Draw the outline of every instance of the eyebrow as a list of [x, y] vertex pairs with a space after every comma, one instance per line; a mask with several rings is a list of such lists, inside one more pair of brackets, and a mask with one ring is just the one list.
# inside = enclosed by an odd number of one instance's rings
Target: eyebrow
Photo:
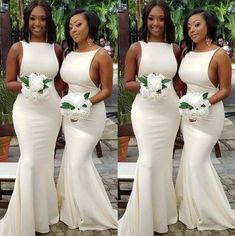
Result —
[[[156, 16], [160, 17], [165, 17], [165, 15], [163, 14], [160, 14]], [[156, 15], [150, 14], [147, 16], [150, 17], [150, 16], [153, 17]]]
[[70, 21], [69, 25], [78, 23], [79, 22], [83, 22], [81, 20], [77, 20], [71, 23]]
[[193, 23], [199, 22], [200, 24], [201, 21], [197, 19], [198, 20], [195, 20], [191, 23], [188, 22], [188, 26], [189, 25]]
[[45, 15], [35, 15], [31, 14], [30, 17], [46, 17], [46, 13]]

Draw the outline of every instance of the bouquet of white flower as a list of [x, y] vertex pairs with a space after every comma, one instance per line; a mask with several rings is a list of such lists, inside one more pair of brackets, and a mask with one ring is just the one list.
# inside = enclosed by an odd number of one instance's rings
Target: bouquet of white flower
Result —
[[199, 120], [204, 117], [208, 115], [209, 111], [209, 108], [211, 105], [207, 98], [208, 96], [208, 92], [204, 93], [188, 93], [179, 99], [179, 111], [181, 115], [188, 117], [190, 121], [194, 121]]
[[144, 75], [139, 77], [138, 76], [138, 80], [140, 81], [140, 87], [141, 85], [140, 92], [143, 97], [152, 99], [153, 100], [159, 99], [160, 98], [164, 98], [167, 96], [168, 92], [169, 85], [170, 79], [167, 79], [164, 75], [155, 73], [151, 73], [147, 76]]
[[62, 115], [70, 117], [71, 122], [75, 122], [79, 120], [83, 120], [87, 119], [90, 114], [90, 109], [92, 105], [92, 104], [89, 99], [89, 97], [90, 93], [88, 92], [86, 93], [70, 93], [65, 96], [61, 99], [60, 106]]
[[21, 91], [24, 96], [30, 100], [34, 102], [40, 102], [45, 100], [48, 99], [49, 95], [49, 90], [51, 86], [52, 82], [52, 80], [46, 77], [44, 74], [33, 73], [28, 76], [23, 76], [18, 78], [22, 81], [22, 87]]

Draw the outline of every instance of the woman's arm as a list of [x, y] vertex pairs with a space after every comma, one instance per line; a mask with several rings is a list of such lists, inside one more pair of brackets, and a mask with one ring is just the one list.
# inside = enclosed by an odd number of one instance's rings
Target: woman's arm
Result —
[[22, 87], [21, 82], [17, 81], [17, 75], [19, 74], [20, 66], [19, 66], [22, 55], [22, 46], [20, 42], [13, 44], [8, 53], [6, 65], [5, 84], [7, 89], [13, 92], [21, 93], [20, 92]]
[[231, 62], [229, 57], [223, 49], [220, 49], [215, 53], [214, 58], [216, 66], [215, 69], [216, 70], [215, 74], [217, 74], [217, 79], [219, 83], [219, 91], [209, 98], [208, 101], [212, 104], [214, 104], [224, 99], [230, 95], [231, 91], [231, 72], [232, 74], [231, 66]]
[[139, 93], [140, 89], [140, 84], [135, 78], [138, 74], [138, 67], [141, 50], [140, 43], [139, 44], [138, 42], [131, 45], [127, 53], [125, 61], [124, 76], [124, 87], [129, 91], [136, 92], [134, 93]]
[[[63, 97], [65, 93], [64, 91], [67, 87], [67, 84], [61, 79], [59, 71], [58, 72], [58, 73], [55, 78], [55, 87], [57, 91], [61, 98], [62, 97]], [[60, 69], [62, 63], [63, 57], [62, 53], [63, 55], [62, 48], [57, 44], [54, 45], [56, 55], [59, 63], [59, 67]]]
[[[100, 49], [97, 53], [93, 62], [95, 65], [93, 66], [97, 69], [93, 70], [98, 74], [98, 80], [100, 84], [100, 91], [92, 97], [90, 99], [91, 103], [94, 104], [98, 103], [98, 102], [102, 101], [110, 96], [111, 96], [112, 92], [113, 80], [113, 66], [111, 57], [108, 54], [105, 49]], [[96, 76], [92, 73], [91, 71], [91, 78]]]

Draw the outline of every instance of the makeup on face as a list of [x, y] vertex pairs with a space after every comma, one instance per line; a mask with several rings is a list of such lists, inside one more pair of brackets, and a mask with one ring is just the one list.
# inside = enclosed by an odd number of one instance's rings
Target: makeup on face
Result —
[[87, 40], [89, 34], [89, 30], [87, 21], [83, 14], [78, 14], [71, 17], [69, 25], [70, 35], [75, 42], [79, 44], [83, 43], [82, 42]]
[[47, 25], [47, 19], [45, 10], [42, 7], [38, 6], [37, 5], [32, 11], [29, 17], [29, 28], [31, 35], [30, 34], [31, 39], [35, 37], [36, 38], [45, 38], [45, 34]]
[[154, 7], [153, 7], [148, 16], [147, 20], [147, 24], [149, 35], [149, 41], [164, 41], [164, 37], [165, 21], [165, 17], [164, 12], [161, 7], [156, 6]]
[[190, 17], [188, 21], [188, 34], [193, 42], [195, 43], [199, 43], [206, 40], [207, 34], [207, 27], [206, 22], [202, 15], [203, 14], [195, 14]]

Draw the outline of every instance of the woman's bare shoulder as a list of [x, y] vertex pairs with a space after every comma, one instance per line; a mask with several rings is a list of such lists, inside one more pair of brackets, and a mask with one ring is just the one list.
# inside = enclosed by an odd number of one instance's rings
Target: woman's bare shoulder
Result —
[[228, 55], [224, 49], [222, 48], [218, 48], [213, 57], [213, 60], [219, 65], [224, 65], [226, 64], [231, 65], [231, 61]]
[[17, 42], [13, 44], [10, 49], [12, 52], [22, 52], [22, 43], [21, 42]]

